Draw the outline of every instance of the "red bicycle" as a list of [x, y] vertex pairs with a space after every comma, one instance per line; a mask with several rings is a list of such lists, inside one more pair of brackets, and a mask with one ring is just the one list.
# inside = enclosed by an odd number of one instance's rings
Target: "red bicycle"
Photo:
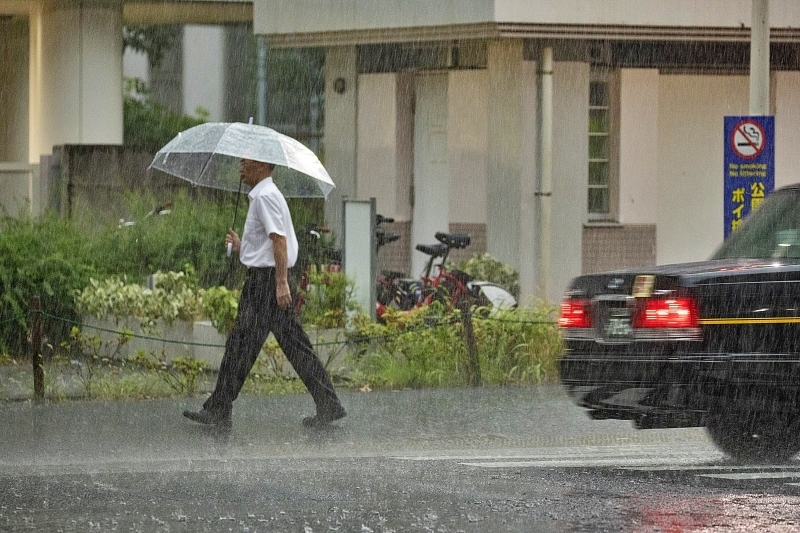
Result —
[[449, 308], [457, 307], [465, 297], [474, 297], [474, 290], [470, 287], [471, 276], [459, 270], [448, 270], [445, 265], [451, 249], [464, 249], [472, 242], [469, 234], [454, 234], [438, 232], [434, 235], [439, 242], [431, 245], [417, 244], [415, 249], [430, 256], [419, 279], [411, 279], [401, 272], [384, 271], [378, 283], [378, 301], [376, 305], [377, 316], [380, 320], [388, 307], [404, 311], [439, 301]]

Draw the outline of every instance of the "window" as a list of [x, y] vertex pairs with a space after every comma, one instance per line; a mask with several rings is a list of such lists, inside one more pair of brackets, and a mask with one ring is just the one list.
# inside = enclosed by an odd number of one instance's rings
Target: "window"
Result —
[[589, 100], [589, 124], [588, 163], [589, 167], [588, 180], [588, 211], [590, 220], [599, 220], [611, 218], [611, 189], [610, 184], [611, 168], [611, 109], [610, 86], [607, 74], [599, 71], [593, 73], [590, 83]]

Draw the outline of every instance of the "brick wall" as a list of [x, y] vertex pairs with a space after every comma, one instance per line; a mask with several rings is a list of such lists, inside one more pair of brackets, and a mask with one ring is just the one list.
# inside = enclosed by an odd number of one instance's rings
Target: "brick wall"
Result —
[[656, 225], [643, 225], [584, 226], [582, 240], [583, 255], [582, 260], [582, 273], [588, 273], [635, 267], [656, 265]]

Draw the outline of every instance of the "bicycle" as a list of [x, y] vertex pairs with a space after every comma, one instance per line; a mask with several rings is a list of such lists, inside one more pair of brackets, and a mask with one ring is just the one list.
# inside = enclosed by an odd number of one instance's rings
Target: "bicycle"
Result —
[[387, 280], [391, 281], [393, 289], [392, 303], [400, 310], [406, 311], [438, 301], [450, 309], [474, 305], [481, 307], [511, 308], [517, 305], [516, 299], [507, 290], [491, 282], [474, 280], [469, 274], [457, 269], [447, 270], [446, 263], [452, 249], [464, 249], [470, 245], [472, 237], [468, 234], [436, 232], [435, 237], [439, 242], [431, 245], [417, 244], [415, 249], [429, 256], [419, 280], [409, 279], [400, 273], [384, 273]]
[[323, 235], [330, 231], [327, 227], [314, 224], [308, 224], [301, 227], [296, 233], [298, 240], [298, 258], [292, 270], [296, 277], [299, 273], [299, 279], [296, 278], [297, 289], [294, 304], [295, 312], [301, 317], [301, 310], [305, 301], [305, 295], [314, 290], [311, 280], [313, 275], [322, 272], [341, 273], [342, 251], [328, 246], [319, 245]]
[[[401, 272], [389, 270], [384, 270], [377, 276], [376, 285], [376, 316], [380, 322], [388, 307], [403, 308], [410, 307], [403, 303], [405, 295], [399, 290], [398, 281], [404, 279], [408, 278], [407, 274]], [[376, 245], [376, 256], [381, 248], [387, 244], [399, 240], [400, 236], [394, 233], [385, 230], [379, 226], [383, 223], [392, 223], [395, 219], [378, 214], [376, 218], [376, 233], [375, 237]]]

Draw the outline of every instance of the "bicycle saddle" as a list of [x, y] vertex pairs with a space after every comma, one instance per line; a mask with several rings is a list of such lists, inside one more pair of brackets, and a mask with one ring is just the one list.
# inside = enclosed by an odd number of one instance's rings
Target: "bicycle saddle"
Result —
[[400, 238], [400, 235], [392, 233], [382, 232], [384, 231], [378, 231], [376, 235], [377, 241], [377, 246], [381, 247], [389, 243], [396, 241]]
[[388, 280], [392, 281], [398, 279], [406, 278], [407, 276], [408, 275], [402, 272], [394, 271], [386, 270], [388, 271], [382, 271], [382, 275]]
[[437, 240], [451, 248], [461, 249], [469, 246], [472, 237], [468, 234], [453, 234], [441, 232], [436, 232], [435, 236]]
[[436, 257], [443, 257], [448, 250], [448, 246], [445, 244], [438, 244], [427, 245], [419, 244], [416, 245], [416, 250], [417, 250], [431, 256]]

